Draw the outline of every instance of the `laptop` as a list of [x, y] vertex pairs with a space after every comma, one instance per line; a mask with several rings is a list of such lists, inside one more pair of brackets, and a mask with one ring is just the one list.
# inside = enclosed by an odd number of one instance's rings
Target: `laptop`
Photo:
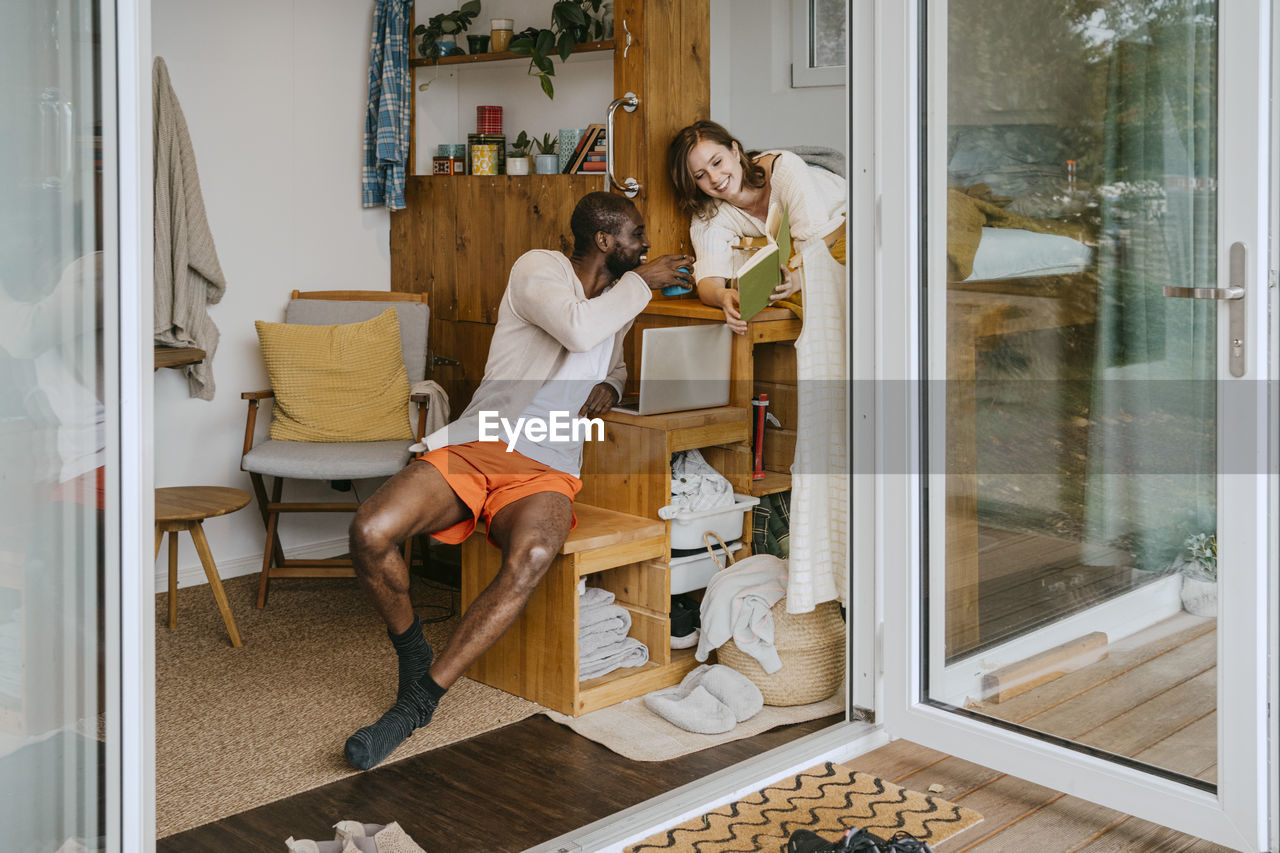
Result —
[[624, 399], [614, 410], [631, 414], [652, 415], [728, 405], [730, 397], [730, 381], [732, 333], [726, 324], [718, 323], [642, 329], [638, 399]]

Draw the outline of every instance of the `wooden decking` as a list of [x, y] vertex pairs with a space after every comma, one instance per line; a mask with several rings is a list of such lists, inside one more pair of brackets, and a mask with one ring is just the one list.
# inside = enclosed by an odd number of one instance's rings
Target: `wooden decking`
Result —
[[952, 657], [967, 656], [1089, 608], [1158, 578], [1154, 573], [1137, 571], [1127, 566], [1131, 556], [1116, 549], [1091, 551], [1092, 564], [1086, 565], [1082, 559], [1083, 547], [1078, 540], [1043, 533], [1005, 530], [987, 524], [979, 527], [978, 631], [976, 645], [957, 651]]
[[971, 705], [971, 709], [1202, 780], [1216, 781], [1216, 665], [1217, 649], [1216, 622], [1182, 613], [1109, 646], [1107, 658], [1002, 703], [982, 702]]
[[1207, 853], [1228, 849], [1017, 778], [905, 741], [896, 741], [845, 764], [917, 791], [927, 791], [933, 784], [942, 786], [939, 796], [982, 813], [983, 822], [935, 846], [937, 853], [993, 853], [1039, 851], [1046, 853], [1108, 853], [1112, 851], [1142, 851], [1146, 853]]

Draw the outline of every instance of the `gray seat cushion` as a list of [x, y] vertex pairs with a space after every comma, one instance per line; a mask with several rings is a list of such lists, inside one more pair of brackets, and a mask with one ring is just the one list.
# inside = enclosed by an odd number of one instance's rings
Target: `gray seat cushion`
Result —
[[326, 443], [279, 440], [266, 440], [253, 448], [242, 459], [242, 470], [265, 475], [318, 480], [334, 480], [392, 476], [409, 462], [411, 440], [399, 440], [364, 442], [338, 442]]

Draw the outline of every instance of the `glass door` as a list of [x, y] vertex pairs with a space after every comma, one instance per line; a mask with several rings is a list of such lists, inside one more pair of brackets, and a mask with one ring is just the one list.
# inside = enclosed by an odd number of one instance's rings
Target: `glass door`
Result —
[[903, 164], [905, 202], [895, 205], [908, 229], [906, 277], [917, 289], [890, 304], [919, 335], [899, 349], [916, 388], [901, 408], [919, 434], [903, 459], [925, 476], [899, 484], [914, 528], [899, 530], [915, 568], [887, 589], [893, 641], [886, 675], [888, 726], [905, 736], [1064, 791], [1243, 849], [1261, 849], [1265, 662], [1266, 490], [1266, 174], [1267, 5], [1259, 0], [939, 0], [889, 16], [910, 57], [897, 71], [920, 82], [897, 127], [920, 144]]
[[111, 549], [119, 505], [107, 497], [118, 474], [118, 450], [108, 446], [108, 425], [118, 407], [113, 401], [118, 365], [112, 348], [114, 256], [104, 241], [104, 223], [114, 216], [104, 201], [104, 88], [104, 32], [110, 32], [98, 3], [88, 0], [6, 3], [0, 40], [0, 226], [0, 798], [5, 850], [104, 850], [111, 831], [108, 804], [120, 789], [108, 769], [120, 756], [112, 733], [121, 725], [110, 700], [108, 669], [114, 662], [108, 591], [121, 568]]

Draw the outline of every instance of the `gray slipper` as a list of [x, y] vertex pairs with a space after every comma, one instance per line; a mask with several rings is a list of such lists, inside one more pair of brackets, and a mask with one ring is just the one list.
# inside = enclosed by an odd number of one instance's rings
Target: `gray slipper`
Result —
[[764, 702], [761, 691], [751, 680], [741, 673], [725, 665], [713, 665], [701, 677], [698, 684], [732, 711], [737, 722], [742, 722], [754, 716], [762, 710]]
[[649, 694], [644, 697], [645, 706], [669, 722], [687, 731], [704, 734], [717, 734], [731, 731], [737, 723], [734, 712], [699, 684], [683, 696], [672, 695], [680, 688], [674, 688]]

